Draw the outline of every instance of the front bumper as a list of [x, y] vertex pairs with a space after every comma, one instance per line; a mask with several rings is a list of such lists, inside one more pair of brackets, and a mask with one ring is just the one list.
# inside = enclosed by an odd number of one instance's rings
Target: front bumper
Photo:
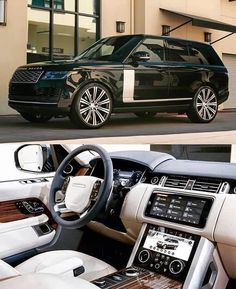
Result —
[[43, 102], [29, 101], [13, 100], [9, 100], [8, 103], [9, 106], [20, 113], [24, 112], [27, 113], [35, 114], [37, 113], [41, 113], [45, 115], [50, 115], [54, 116], [63, 115], [68, 115], [70, 111], [70, 106], [63, 106], [59, 107], [57, 101], [56, 103], [50, 102]]

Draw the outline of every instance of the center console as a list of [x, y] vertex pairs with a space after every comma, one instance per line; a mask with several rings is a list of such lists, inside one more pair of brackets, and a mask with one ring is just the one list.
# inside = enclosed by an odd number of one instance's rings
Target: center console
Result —
[[[200, 229], [205, 227], [214, 199], [209, 196], [202, 197], [154, 190], [145, 208], [144, 215], [152, 224], [143, 224], [142, 228], [131, 255], [127, 268], [115, 273], [92, 282], [97, 286], [105, 289], [132, 288], [139, 289], [143, 288], [174, 289], [186, 288], [190, 289], [195, 288], [212, 288], [217, 274], [213, 261], [214, 243], [206, 239], [191, 232], [196, 232], [196, 229], [192, 230], [191, 227]], [[162, 225], [154, 225], [155, 223], [162, 224], [167, 224], [167, 222], [180, 223], [191, 228], [186, 232], [166, 227]]]
[[146, 269], [183, 282], [185, 279], [191, 264], [194, 255], [199, 242], [199, 237], [191, 234], [152, 225], [148, 225], [144, 233], [138, 249], [134, 258], [133, 265], [142, 268]]
[[[100, 279], [94, 281], [93, 283], [99, 287], [104, 289], [111, 288], [144, 288], [139, 284], [145, 284], [145, 288], [153, 288], [164, 289], [173, 288], [180, 289], [184, 283], [200, 240], [200, 237], [192, 234], [182, 232], [175, 230], [153, 225], [145, 225], [146, 229], [142, 232], [140, 240], [137, 242], [131, 257], [130, 266], [125, 269]], [[146, 284], [152, 284], [150, 287]]]

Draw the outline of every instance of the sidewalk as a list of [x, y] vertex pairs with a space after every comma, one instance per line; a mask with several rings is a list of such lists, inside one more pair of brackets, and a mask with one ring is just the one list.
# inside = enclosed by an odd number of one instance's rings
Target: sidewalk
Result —
[[53, 143], [59, 143], [64, 144], [68, 143], [75, 144], [236, 144], [236, 131], [217, 132], [207, 133], [209, 132], [203, 133], [197, 133], [177, 134], [154, 136], [153, 135], [147, 136], [118, 137], [95, 138], [83, 139], [75, 139], [67, 141], [68, 140], [52, 141], [49, 142]]

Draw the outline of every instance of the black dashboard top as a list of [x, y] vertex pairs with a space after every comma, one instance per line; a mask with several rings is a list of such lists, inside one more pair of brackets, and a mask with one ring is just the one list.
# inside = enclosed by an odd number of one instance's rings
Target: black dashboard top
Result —
[[236, 164], [229, 163], [215, 162], [196, 161], [184, 160], [169, 160], [164, 163], [162, 163], [153, 170], [157, 173], [160, 173], [169, 175], [176, 174], [186, 176], [195, 176], [213, 178], [236, 180]]
[[153, 170], [161, 164], [166, 162], [167, 161], [171, 160], [175, 160], [175, 158], [169, 154], [152, 151], [118, 151], [120, 152], [116, 152], [110, 153], [111, 158], [114, 159], [123, 159], [123, 160], [135, 162], [143, 165], [147, 167], [152, 170]]

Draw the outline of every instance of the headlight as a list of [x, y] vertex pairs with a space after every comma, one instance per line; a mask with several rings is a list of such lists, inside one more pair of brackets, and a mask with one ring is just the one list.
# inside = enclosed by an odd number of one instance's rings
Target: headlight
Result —
[[47, 72], [46, 72], [42, 79], [43, 80], [60, 80], [66, 78], [66, 77], [68, 73], [68, 71], [49, 71]]

